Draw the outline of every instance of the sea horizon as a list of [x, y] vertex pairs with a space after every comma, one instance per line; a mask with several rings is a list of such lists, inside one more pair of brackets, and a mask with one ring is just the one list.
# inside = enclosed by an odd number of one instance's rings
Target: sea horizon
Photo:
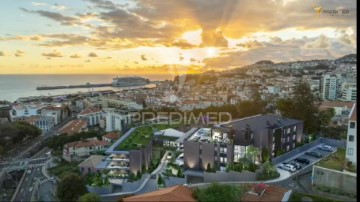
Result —
[[[5, 100], [13, 102], [22, 97], [37, 96], [49, 96], [71, 94], [73, 93], [84, 92], [106, 90], [112, 90], [116, 91], [121, 90], [126, 88], [109, 87], [87, 88], [61, 89], [51, 90], [36, 90], [36, 87], [40, 86], [73, 85], [79, 85], [89, 83], [93, 84], [104, 83], [111, 83], [112, 79], [113, 78], [120, 75], [108, 74], [0, 74], [0, 100]], [[152, 81], [171, 79], [174, 78], [169, 78], [171, 75], [154, 74], [150, 75], [145, 75], [139, 74], [136, 76], [140, 76], [148, 79]]]

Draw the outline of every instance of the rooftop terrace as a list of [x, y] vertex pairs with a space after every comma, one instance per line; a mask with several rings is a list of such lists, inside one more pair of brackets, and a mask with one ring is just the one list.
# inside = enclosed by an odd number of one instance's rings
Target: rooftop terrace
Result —
[[164, 124], [152, 124], [154, 125], [149, 125], [136, 128], [130, 135], [115, 148], [115, 150], [120, 151], [124, 151], [140, 149], [146, 146], [153, 138], [154, 132], [172, 127], [174, 127], [174, 125]]

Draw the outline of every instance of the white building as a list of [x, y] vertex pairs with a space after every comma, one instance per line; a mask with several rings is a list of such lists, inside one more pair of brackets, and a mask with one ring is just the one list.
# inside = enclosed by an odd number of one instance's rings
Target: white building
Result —
[[106, 149], [110, 143], [105, 141], [100, 141], [95, 138], [96, 139], [87, 139], [82, 141], [78, 141], [65, 144], [63, 150], [63, 157], [67, 159], [73, 156], [84, 157], [84, 156], [88, 156], [97, 151], [102, 151]]
[[105, 114], [106, 120], [106, 132], [116, 131], [121, 131], [125, 125], [130, 124], [131, 122], [131, 120], [132, 114], [125, 111], [119, 110], [112, 108], [108, 108], [104, 109], [106, 116]]
[[54, 126], [55, 124], [54, 118], [49, 116], [34, 116], [30, 117], [26, 117], [24, 120], [24, 121], [36, 126], [41, 129], [43, 133], [50, 131]]
[[321, 80], [320, 90], [321, 92], [321, 97], [325, 100], [334, 100], [340, 98], [341, 94], [341, 87], [342, 81], [340, 77], [336, 75], [324, 75]]
[[341, 88], [342, 90], [342, 95], [341, 100], [346, 101], [356, 101], [357, 99], [357, 90], [356, 83], [343, 83]]
[[357, 125], [356, 111], [356, 103], [354, 104], [349, 117], [348, 130], [347, 136], [346, 155], [346, 159], [347, 159], [353, 163], [355, 165], [356, 165], [357, 147], [357, 133], [356, 129]]
[[80, 112], [77, 116], [78, 119], [82, 119], [87, 121], [88, 126], [92, 126], [100, 124], [100, 121], [103, 115], [103, 111], [101, 109], [93, 107], [89, 107]]
[[42, 109], [47, 106], [40, 104], [16, 104], [18, 105], [13, 105], [13, 106], [9, 113], [10, 113], [10, 119], [12, 122], [15, 121], [21, 121], [25, 119], [26, 117], [37, 116], [41, 114], [41, 109]]
[[41, 110], [41, 116], [52, 117], [54, 120], [54, 124], [56, 125], [60, 123], [61, 121], [61, 108], [57, 108], [49, 106], [50, 107], [47, 107]]

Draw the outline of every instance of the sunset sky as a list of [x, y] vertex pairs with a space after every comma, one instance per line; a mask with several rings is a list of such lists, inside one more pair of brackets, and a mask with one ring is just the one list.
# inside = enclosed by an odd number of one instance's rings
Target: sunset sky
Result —
[[[169, 74], [200, 72], [211, 69], [220, 70], [238, 67], [266, 59], [276, 62], [316, 59], [330, 59], [356, 52], [356, 0], [156, 0], [28, 0], [2, 0], [0, 8], [0, 74]], [[317, 16], [314, 8], [316, 5], [328, 10], [347, 9], [350, 13], [332, 15], [323, 13]]]

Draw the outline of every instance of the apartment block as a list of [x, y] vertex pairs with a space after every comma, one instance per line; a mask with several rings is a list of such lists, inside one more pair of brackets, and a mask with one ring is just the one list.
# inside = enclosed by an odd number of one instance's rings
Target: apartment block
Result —
[[357, 117], [356, 111], [357, 109], [356, 102], [353, 106], [349, 116], [348, 130], [347, 135], [346, 154], [346, 158], [354, 164], [356, 165], [357, 149], [357, 128], [356, 130], [357, 124]]
[[322, 99], [327, 100], [335, 100], [341, 97], [341, 89], [342, 79], [337, 75], [324, 75], [321, 79], [320, 86], [320, 90]]
[[184, 168], [192, 170], [206, 170], [209, 163], [211, 168], [216, 168], [217, 170], [224, 171], [229, 164], [239, 162], [245, 155], [249, 146], [253, 146], [262, 149], [267, 149], [272, 157], [275, 157], [278, 151], [287, 152], [295, 148], [297, 143], [299, 143], [303, 138], [303, 121], [283, 117], [275, 115], [257, 115], [213, 126], [212, 128], [204, 128], [200, 129], [184, 141]]

